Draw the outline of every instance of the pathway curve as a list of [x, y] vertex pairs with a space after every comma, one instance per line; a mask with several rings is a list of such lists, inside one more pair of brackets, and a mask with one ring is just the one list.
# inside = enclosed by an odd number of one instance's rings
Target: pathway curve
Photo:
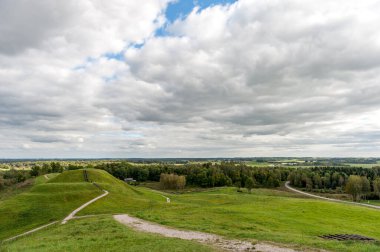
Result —
[[66, 218], [65, 217], [61, 223], [62, 224], [64, 224], [68, 221], [74, 218], [75, 214], [79, 213], [78, 212], [94, 202], [108, 195], [109, 193], [108, 191], [104, 190], [102, 191], [105, 192], [101, 195], [93, 199], [82, 205], [69, 214]]
[[285, 183], [285, 187], [290, 190], [297, 193], [310, 197], [316, 198], [329, 201], [335, 202], [348, 204], [355, 205], [363, 206], [380, 210], [380, 206], [373, 205], [362, 203], [347, 201], [336, 199], [329, 198], [313, 194], [302, 191], [294, 188], [289, 185], [290, 184], [290, 180]]
[[133, 228], [140, 231], [158, 234], [162, 235], [166, 237], [177, 238], [187, 240], [192, 240], [209, 245], [215, 246], [224, 251], [233, 251], [237, 252], [250, 251], [273, 252], [296, 252], [295, 250], [287, 248], [283, 248], [278, 246], [267, 243], [260, 243], [253, 245], [251, 242], [238, 240], [229, 240], [217, 235], [206, 233], [201, 232], [180, 230], [163, 226], [155, 223], [153, 223], [127, 215], [126, 213], [121, 215], [114, 215], [114, 219], [121, 223], [125, 225]]
[[159, 194], [161, 196], [166, 199], [166, 202], [169, 203], [171, 202], [171, 199], [168, 197], [162, 194], [161, 193], [160, 191], [152, 189], [149, 189], [152, 191]]

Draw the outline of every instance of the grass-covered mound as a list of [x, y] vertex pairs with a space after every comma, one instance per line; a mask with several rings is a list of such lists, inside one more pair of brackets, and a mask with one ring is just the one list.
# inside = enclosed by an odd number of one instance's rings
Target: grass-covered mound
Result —
[[[166, 203], [166, 199], [158, 193], [146, 188], [130, 186], [104, 171], [91, 169], [87, 172], [89, 180], [95, 182], [110, 193], [107, 196], [90, 205], [77, 215], [127, 213], [145, 219], [167, 225], [185, 229], [202, 231], [239, 239], [262, 240], [291, 244], [300, 247], [314, 247], [327, 249], [333, 251], [380, 251], [380, 243], [347, 242], [329, 241], [318, 238], [319, 235], [330, 234], [359, 234], [380, 240], [380, 211], [368, 208], [299, 197], [294, 194], [278, 190], [254, 189], [252, 194], [244, 193], [237, 193], [235, 188], [220, 188], [199, 192], [169, 195], [171, 203]], [[21, 194], [12, 199], [0, 203], [0, 233], [3, 237], [10, 236], [10, 232], [17, 233], [22, 229], [28, 230], [33, 226], [37, 226], [63, 217], [78, 206], [101, 193], [92, 183], [83, 182], [83, 170], [66, 172], [44, 183], [34, 186], [30, 192]], [[107, 244], [111, 247], [125, 239], [124, 233], [119, 233], [120, 227], [113, 229], [112, 236], [104, 236], [78, 235], [89, 244], [89, 248], [93, 248], [91, 244]], [[53, 244], [59, 240], [61, 236], [69, 232], [59, 226], [57, 230], [58, 234], [50, 234], [46, 231], [39, 231], [48, 244]], [[85, 243], [71, 239], [61, 241], [60, 247], [63, 251], [66, 245], [68, 250], [85, 250]], [[28, 238], [24, 238], [14, 242], [15, 246], [25, 246], [38, 243], [38, 233]], [[136, 235], [136, 243], [129, 243], [137, 246], [135, 251], [145, 248], [149, 250], [159, 250], [147, 243], [138, 248], [140, 239]], [[84, 219], [79, 222], [75, 219], [68, 227], [77, 223], [85, 224], [90, 219]], [[114, 222], [109, 218], [104, 218], [104, 222]], [[16, 216], [2, 217], [9, 213]], [[117, 225], [104, 223], [100, 225]], [[75, 232], [76, 228], [72, 228], [71, 232]]]
[[[47, 223], [64, 218], [68, 214], [82, 204], [99, 195], [101, 191], [91, 184], [83, 181], [83, 174], [81, 182], [78, 178], [78, 174], [84, 173], [81, 171], [68, 171], [48, 180], [43, 175], [37, 178], [33, 187], [29, 190], [8, 199], [0, 202], [0, 240], [16, 235]], [[55, 176], [48, 176], [49, 178]]]

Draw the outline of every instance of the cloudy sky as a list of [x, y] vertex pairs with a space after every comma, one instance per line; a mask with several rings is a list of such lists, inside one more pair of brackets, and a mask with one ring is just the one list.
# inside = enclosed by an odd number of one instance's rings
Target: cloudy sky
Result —
[[313, 0], [216, 0], [194, 1], [148, 0], [140, 1], [118, 0], [0, 0], [0, 158], [135, 157], [207, 157], [266, 156], [380, 156], [380, 2], [376, 0], [334, 0], [321, 2]]

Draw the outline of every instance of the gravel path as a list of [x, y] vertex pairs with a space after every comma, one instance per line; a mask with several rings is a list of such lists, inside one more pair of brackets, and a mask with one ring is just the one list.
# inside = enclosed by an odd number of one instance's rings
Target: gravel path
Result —
[[178, 238], [186, 240], [194, 240], [199, 242], [217, 247], [224, 251], [233, 251], [238, 252], [249, 251], [272, 252], [297, 252], [292, 249], [279, 247], [271, 244], [259, 243], [254, 245], [250, 242], [246, 241], [234, 240], [228, 240], [220, 236], [212, 234], [200, 232], [192, 231], [179, 230], [172, 228], [167, 227], [157, 224], [153, 223], [130, 216], [126, 214], [120, 215], [114, 215], [114, 219], [121, 223], [125, 225], [133, 228], [140, 231], [158, 234], [165, 236], [165, 237]]
[[35, 232], [50, 226], [58, 222], [59, 221], [56, 221], [52, 222], [48, 224], [44, 225], [34, 229], [18, 235], [12, 237], [4, 240], [4, 242], [9, 241], [11, 241], [18, 238]]
[[101, 195], [93, 199], [82, 205], [78, 208], [76, 209], [67, 216], [61, 223], [61, 224], [65, 224], [68, 221], [74, 218], [75, 214], [79, 213], [78, 212], [94, 202], [108, 195], [109, 193], [108, 191], [104, 190], [102, 191], [105, 192]]
[[292, 187], [289, 185], [290, 183], [288, 180], [285, 184], [285, 187], [290, 190], [297, 193], [310, 197], [316, 198], [329, 201], [348, 204], [363, 206], [380, 210], [380, 206], [372, 205], [363, 203], [359, 203], [355, 202], [347, 201], [336, 199], [329, 198], [301, 191]]

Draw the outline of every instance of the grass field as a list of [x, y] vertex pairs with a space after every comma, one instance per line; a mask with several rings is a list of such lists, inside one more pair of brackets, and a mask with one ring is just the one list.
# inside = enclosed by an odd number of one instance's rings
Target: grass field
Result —
[[[380, 251], [380, 243], [364, 243], [327, 241], [316, 237], [319, 235], [337, 233], [354, 233], [380, 239], [380, 230], [376, 227], [380, 226], [380, 211], [366, 208], [322, 201], [312, 199], [298, 198], [293, 194], [281, 191], [261, 189], [254, 190], [252, 194], [243, 193], [237, 193], [234, 188], [222, 188], [201, 192], [190, 193], [181, 195], [169, 195], [172, 203], [166, 204], [165, 199], [161, 198], [144, 188], [130, 188], [124, 184], [118, 189], [119, 195], [112, 194], [115, 184], [105, 189], [110, 190], [110, 197], [104, 198], [83, 210], [80, 214], [103, 213], [129, 213], [138, 217], [163, 224], [180, 228], [210, 232], [233, 238], [257, 240], [266, 240], [290, 244], [303, 247], [313, 247], [329, 249], [337, 251]], [[127, 192], [133, 189], [136, 191], [132, 194]], [[141, 198], [137, 201], [133, 200], [136, 196]], [[126, 188], [124, 193], [122, 187]]]
[[265, 167], [270, 165], [270, 163], [266, 162], [249, 161], [248, 161], [246, 161], [245, 164], [249, 166], [258, 167]]
[[134, 252], [161, 251], [190, 252], [194, 251], [201, 252], [206, 252], [215, 251], [211, 248], [194, 242], [171, 238], [165, 238], [160, 236], [137, 232], [132, 230], [117, 222], [110, 216], [103, 216], [101, 217], [73, 220], [64, 225], [57, 225], [53, 226], [27, 237], [21, 238], [13, 242], [7, 242], [2, 245], [1, 251], [129, 251]]
[[[158, 193], [147, 188], [130, 186], [103, 171], [95, 170], [89, 170], [89, 179], [95, 181], [111, 193], [81, 211], [78, 215], [97, 214], [128, 213], [134, 216], [173, 227], [219, 234], [226, 237], [251, 240], [270, 241], [287, 244], [297, 248], [321, 248], [333, 251], [380, 251], [380, 242], [369, 243], [328, 241], [318, 238], [319, 235], [340, 233], [359, 234], [375, 238], [380, 240], [380, 211], [362, 207], [303, 198], [288, 192], [278, 190], [254, 189], [252, 194], [244, 193], [237, 193], [235, 188], [218, 188], [206, 191], [187, 193], [178, 195], [164, 194], [171, 198], [171, 203], [167, 204], [165, 199]], [[55, 200], [49, 211], [61, 204], [67, 213], [79, 201], [86, 201], [84, 195], [91, 196], [98, 195], [100, 191], [94, 191], [89, 183], [79, 182], [83, 171], [70, 171], [32, 188], [31, 192], [40, 192], [39, 197], [43, 196], [52, 199], [52, 195], [59, 194], [82, 193], [80, 200], [70, 199], [64, 205], [61, 198]], [[21, 248], [27, 244], [37, 243], [40, 236], [36, 234], [16, 241], [9, 245]], [[50, 241], [58, 240], [59, 235], [45, 233], [41, 232], [41, 236]], [[114, 235], [103, 242], [110, 243], [124, 236], [116, 230]], [[93, 249], [96, 243], [87, 242], [87, 247], [78, 247], [78, 250]], [[75, 240], [69, 240], [60, 245], [63, 249], [66, 243], [72, 243], [70, 249], [83, 243], [76, 244]], [[3, 222], [11, 227], [3, 217], [0, 221], [3, 236], [10, 233], [3, 230]], [[64, 210], [60, 210], [60, 214], [55, 213], [50, 219], [62, 218]], [[29, 221], [42, 220], [33, 215], [33, 219], [27, 216]], [[20, 226], [19, 221], [26, 221], [19, 219], [11, 222], [15, 225]], [[112, 226], [111, 220], [102, 217], [102, 220]], [[99, 225], [95, 220], [91, 219], [92, 225]], [[20, 203], [20, 194], [14, 198]], [[74, 222], [85, 223], [88, 219], [83, 220]], [[91, 239], [90, 235], [81, 239]], [[193, 251], [203, 251], [197, 248]], [[68, 183], [71, 179], [76, 182]], [[30, 201], [38, 198], [29, 198]], [[0, 205], [0, 210], [4, 208]]]
[[35, 185], [27, 191], [7, 199], [0, 202], [0, 239], [6, 238], [23, 232], [55, 220], [61, 219], [70, 212], [85, 202], [102, 193], [96, 187], [89, 183], [62, 183], [54, 182], [54, 178], [47, 180], [42, 175], [36, 179]]
[[345, 165], [348, 165], [352, 167], [356, 167], [367, 168], [371, 168], [376, 166], [380, 166], [380, 164], [379, 163], [375, 164], [365, 164], [349, 163], [345, 163]]

